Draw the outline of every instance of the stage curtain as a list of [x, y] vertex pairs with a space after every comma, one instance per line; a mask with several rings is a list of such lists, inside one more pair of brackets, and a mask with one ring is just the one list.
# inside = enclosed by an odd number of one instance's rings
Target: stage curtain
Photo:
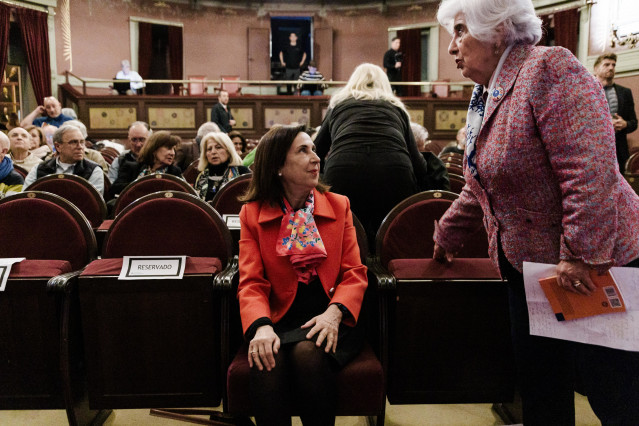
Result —
[[49, 49], [47, 13], [24, 8], [15, 8], [22, 35], [23, 46], [26, 55], [28, 68], [35, 96], [38, 103], [42, 103], [44, 98], [52, 95], [51, 84], [50, 53]]
[[0, 3], [0, 79], [3, 74], [7, 64], [8, 58], [9, 37], [11, 8], [7, 5], [3, 3]]
[[577, 54], [577, 49], [579, 34], [579, 10], [575, 8], [566, 11], [560, 12], [554, 14], [554, 25], [555, 45], [564, 47], [571, 51], [573, 54]]
[[[402, 80], [408, 82], [421, 80], [421, 29], [415, 29], [401, 30], [397, 32], [397, 36], [401, 39], [400, 51], [403, 52], [402, 75]], [[403, 91], [404, 96], [421, 96], [421, 91], [420, 86], [404, 86]]]
[[[169, 78], [179, 80], [183, 79], [183, 38], [182, 27], [174, 26], [168, 26], [168, 37], [169, 59], [169, 70], [170, 74]], [[179, 94], [179, 88], [181, 84], [177, 83], [173, 85], [173, 91], [175, 94]]]
[[144, 22], [138, 22], [138, 32], [139, 36], [138, 47], [138, 69], [137, 71], [143, 79], [148, 79], [150, 74], [152, 54], [153, 50], [152, 24]]

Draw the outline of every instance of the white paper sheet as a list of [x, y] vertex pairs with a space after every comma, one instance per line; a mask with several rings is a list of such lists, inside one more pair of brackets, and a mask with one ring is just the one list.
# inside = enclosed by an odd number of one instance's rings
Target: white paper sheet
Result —
[[137, 280], [160, 279], [182, 279], [184, 274], [185, 266], [186, 256], [124, 256], [122, 267], [118, 280]]
[[7, 281], [10, 274], [11, 268], [14, 263], [19, 263], [27, 258], [21, 257], [23, 258], [0, 258], [0, 292], [5, 291]]
[[615, 267], [610, 270], [621, 292], [626, 305], [627, 313], [608, 314], [562, 322], [558, 321], [538, 281], [540, 279], [556, 275], [556, 265], [524, 262], [524, 281], [530, 321], [530, 334], [536, 335], [632, 351], [639, 351], [639, 269], [633, 268]]

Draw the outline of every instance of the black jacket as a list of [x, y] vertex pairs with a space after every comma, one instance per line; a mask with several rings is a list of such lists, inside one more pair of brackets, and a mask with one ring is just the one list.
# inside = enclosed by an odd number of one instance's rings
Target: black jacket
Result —
[[618, 100], [618, 115], [627, 121], [627, 127], [619, 132], [615, 132], [616, 148], [619, 165], [622, 173], [625, 171], [625, 164], [629, 157], [629, 153], [627, 139], [627, 135], [637, 129], [638, 125], [637, 117], [635, 111], [633, 98], [631, 90], [625, 87], [613, 84]]
[[230, 125], [230, 121], [233, 117], [230, 111], [230, 107], [228, 105], [226, 110], [223, 105], [218, 102], [211, 111], [211, 121], [217, 124], [223, 132], [228, 133], [232, 130], [232, 126]]
[[[73, 175], [82, 177], [88, 181], [93, 172], [95, 168], [100, 166], [91, 160], [84, 159], [75, 163]], [[40, 164], [37, 167], [36, 175], [38, 179], [45, 176], [56, 173], [57, 166], [56, 163], [56, 158], [53, 158]]]
[[[132, 162], [126, 161], [120, 165], [117, 179], [112, 185], [110, 189], [110, 193], [113, 197], [118, 194], [130, 183], [136, 180], [145, 165], [137, 162]], [[177, 167], [173, 165], [169, 165], [166, 173], [176, 176], [181, 177], [181, 170]]]

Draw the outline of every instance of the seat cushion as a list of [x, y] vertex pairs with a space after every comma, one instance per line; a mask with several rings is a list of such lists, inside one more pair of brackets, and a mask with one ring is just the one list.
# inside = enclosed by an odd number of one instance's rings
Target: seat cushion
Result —
[[389, 272], [397, 279], [500, 279], [499, 271], [495, 267], [490, 259], [480, 258], [474, 258], [468, 259], [460, 258], [456, 258], [450, 263], [442, 263], [433, 259], [394, 259], [389, 262]]
[[21, 262], [13, 264], [10, 273], [9, 278], [13, 279], [28, 278], [50, 278], [65, 273], [71, 272], [72, 270], [71, 264], [67, 261], [63, 260], [30, 260], [28, 259]]
[[[368, 343], [366, 343], [360, 354], [339, 372], [337, 378], [338, 399], [337, 410], [337, 415], [344, 416], [358, 415], [362, 416], [379, 414], [385, 407], [384, 381], [382, 365]], [[228, 406], [230, 414], [254, 415], [249, 393], [250, 368], [247, 357], [248, 345], [243, 345], [234, 358], [227, 372], [228, 400]]]
[[[216, 274], [222, 270], [222, 264], [219, 258], [193, 257], [187, 257], [186, 260], [184, 275], [209, 274]], [[107, 259], [99, 259], [94, 261], [86, 267], [81, 275], [84, 276], [115, 276], [119, 275], [122, 268], [123, 258], [111, 258]]]

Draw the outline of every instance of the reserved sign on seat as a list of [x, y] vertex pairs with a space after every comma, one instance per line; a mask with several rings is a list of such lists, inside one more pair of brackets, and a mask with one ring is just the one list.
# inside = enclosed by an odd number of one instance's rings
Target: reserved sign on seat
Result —
[[137, 280], [160, 279], [182, 279], [184, 274], [186, 260], [186, 256], [124, 256], [121, 271], [118, 279], [123, 280]]

